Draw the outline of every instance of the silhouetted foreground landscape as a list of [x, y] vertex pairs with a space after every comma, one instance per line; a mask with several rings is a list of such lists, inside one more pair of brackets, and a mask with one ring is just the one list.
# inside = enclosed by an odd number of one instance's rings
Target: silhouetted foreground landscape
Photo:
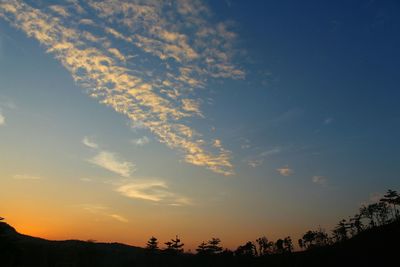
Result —
[[399, 262], [400, 234], [399, 196], [396, 191], [389, 190], [385, 197], [378, 202], [360, 208], [360, 213], [347, 220], [341, 220], [330, 236], [322, 229], [306, 232], [298, 242], [302, 250], [293, 252], [293, 245], [290, 236], [272, 243], [265, 237], [258, 238], [255, 243], [250, 241], [233, 251], [227, 250], [219, 246], [220, 241], [217, 237], [200, 244], [196, 254], [184, 253], [182, 241], [177, 237], [165, 243], [166, 248], [158, 249], [158, 240], [154, 237], [150, 238], [146, 248], [135, 247], [117, 243], [100, 243], [73, 240], [61, 241], [52, 241], [20, 234], [11, 226], [4, 222], [0, 222], [0, 266], [50, 266], [54, 267], [63, 266], [163, 266], [329, 266], [387, 266], [397, 266]]

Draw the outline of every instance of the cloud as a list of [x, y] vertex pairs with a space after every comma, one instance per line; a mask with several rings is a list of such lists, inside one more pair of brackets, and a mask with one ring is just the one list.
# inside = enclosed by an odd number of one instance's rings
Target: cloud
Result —
[[[13, 110], [17, 109], [17, 106], [13, 100], [7, 97], [3, 96], [0, 95], [0, 107], [2, 107], [8, 109]], [[1, 39], [0, 41], [1, 42]], [[1, 47], [1, 44], [0, 45]]]
[[276, 169], [279, 174], [283, 176], [289, 176], [293, 174], [295, 172], [287, 166], [284, 167]]
[[88, 161], [111, 172], [113, 172], [121, 176], [125, 177], [129, 177], [134, 170], [135, 170], [135, 166], [133, 163], [126, 161], [120, 160], [114, 153], [106, 151], [100, 151], [97, 155], [90, 159]]
[[3, 114], [2, 114], [0, 110], [0, 126], [5, 125], [5, 118]]
[[124, 217], [120, 215], [116, 214], [110, 214], [109, 216], [114, 219], [120, 222], [125, 223], [129, 222], [128, 219], [127, 219]]
[[[279, 147], [274, 147], [274, 148], [267, 150], [266, 150], [251, 158], [247, 160], [247, 164], [251, 167], [254, 168], [259, 166], [262, 165], [265, 159], [266, 158], [271, 156], [275, 154], [278, 154], [282, 152], [282, 149]], [[246, 139], [245, 140], [245, 146], [242, 145], [241, 147], [242, 149], [249, 148], [250, 146], [250, 141]]]
[[275, 118], [270, 121], [273, 123], [278, 123], [276, 124], [285, 123], [296, 120], [300, 118], [304, 115], [304, 110], [299, 108], [292, 108], [282, 113]]
[[143, 136], [143, 137], [135, 139], [133, 139], [132, 138], [131, 143], [137, 146], [143, 146], [149, 143], [150, 141], [150, 140], [147, 136]]
[[70, 16], [70, 15], [65, 7], [64, 7], [57, 5], [53, 5], [49, 7], [52, 11], [63, 17], [67, 17]]
[[213, 142], [213, 147], [217, 148], [221, 148], [222, 146], [221, 140], [217, 139], [216, 138]]
[[13, 176], [13, 179], [20, 180], [41, 180], [42, 178], [43, 177], [29, 175], [27, 174], [17, 174]]
[[260, 166], [264, 161], [265, 160], [260, 158], [258, 159], [251, 159], [247, 161], [247, 163], [250, 167], [254, 168]]
[[112, 212], [109, 207], [101, 205], [87, 204], [79, 204], [78, 207], [88, 212], [93, 214], [111, 218], [117, 221], [124, 223], [128, 223], [129, 221], [128, 219], [123, 216], [119, 214], [112, 213]]
[[313, 176], [312, 178], [312, 182], [318, 184], [322, 185], [326, 185], [327, 181], [327, 178], [323, 176]]
[[90, 137], [85, 136], [82, 141], [82, 143], [86, 146], [90, 148], [97, 149], [99, 147], [98, 144], [97, 145], [94, 141], [90, 139]]
[[[68, 2], [65, 6], [61, 5], [35, 8], [21, 0], [11, 0], [0, 4], [0, 17], [40, 42], [71, 74], [76, 83], [88, 91], [90, 96], [128, 117], [133, 125], [141, 124], [146, 128], [162, 143], [173, 149], [181, 151], [186, 162], [207, 168], [217, 173], [230, 176], [234, 173], [231, 161], [231, 153], [223, 147], [216, 149], [202, 139], [201, 133], [194, 135], [195, 130], [187, 125], [187, 118], [194, 116], [202, 116], [198, 102], [194, 98], [197, 89], [205, 87], [210, 78], [220, 78], [243, 79], [245, 74], [234, 62], [237, 50], [233, 46], [236, 36], [230, 29], [232, 25], [228, 23], [210, 24], [211, 13], [206, 5], [199, 1], [180, 1], [172, 2], [156, 1], [143, 4], [139, 1], [122, 1], [110, 0], [98, 1], [88, 0], [84, 6], [80, 6], [78, 1]], [[90, 20], [95, 24], [89, 23], [87, 15], [91, 14]], [[134, 55], [134, 60], [127, 60]]]
[[328, 125], [332, 123], [333, 122], [333, 118], [327, 117], [329, 118], [325, 118], [323, 122], [324, 125]]
[[190, 205], [192, 201], [188, 198], [177, 194], [170, 191], [169, 187], [165, 181], [158, 179], [138, 179], [140, 180], [125, 181], [117, 186], [115, 190], [124, 196], [135, 199], [138, 199], [175, 206]]

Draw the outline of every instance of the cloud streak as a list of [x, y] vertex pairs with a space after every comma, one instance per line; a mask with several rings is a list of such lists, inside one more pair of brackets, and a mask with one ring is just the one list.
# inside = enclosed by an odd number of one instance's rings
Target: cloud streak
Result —
[[326, 185], [327, 181], [327, 178], [323, 176], [316, 176], [318, 175], [312, 177], [312, 182], [316, 184], [322, 185]]
[[123, 177], [129, 177], [134, 170], [135, 170], [135, 166], [133, 163], [126, 161], [121, 160], [117, 157], [115, 153], [110, 152], [106, 151], [100, 151], [97, 155], [90, 159], [89, 158], [89, 162], [105, 169], [109, 171], [117, 174]]
[[132, 139], [131, 142], [133, 144], [137, 146], [143, 146], [149, 143], [150, 141], [150, 139], [146, 136], [141, 137], [136, 139]]
[[13, 176], [13, 179], [20, 180], [41, 180], [42, 178], [43, 177], [36, 176], [25, 174], [17, 174]]
[[123, 216], [119, 214], [112, 213], [108, 207], [101, 205], [85, 204], [81, 204], [77, 206], [79, 207], [87, 212], [92, 213], [90, 214], [100, 215], [102, 216], [111, 218], [119, 222], [124, 223], [128, 223], [129, 221], [128, 219]]
[[[282, 152], [282, 149], [279, 147], [275, 147], [269, 150], [266, 150], [251, 158], [247, 160], [247, 164], [251, 167], [254, 168], [259, 166], [263, 164], [265, 159], [271, 156], [278, 154]], [[245, 144], [241, 146], [243, 150], [250, 147], [249, 142], [249, 140], [245, 139]]]
[[6, 121], [4, 116], [1, 112], [0, 110], [0, 126], [1, 126], [5, 125], [5, 121]]
[[285, 176], [289, 176], [293, 174], [295, 172], [287, 166], [283, 166], [285, 167], [279, 168], [278, 167], [277, 171], [280, 175]]
[[82, 139], [82, 143], [86, 146], [90, 148], [97, 149], [99, 147], [98, 144], [97, 144], [92, 140], [88, 137], [86, 136]]
[[[68, 2], [65, 6], [46, 6], [42, 3], [34, 7], [20, 0], [0, 1], [0, 16], [14, 26], [40, 42], [47, 50], [55, 56], [71, 74], [76, 82], [100, 102], [127, 116], [135, 126], [139, 123], [151, 131], [159, 141], [171, 148], [181, 151], [186, 162], [207, 168], [217, 173], [228, 175], [234, 174], [230, 152], [222, 147], [212, 147], [212, 141], [204, 141], [200, 134], [184, 122], [186, 117], [203, 116], [200, 110], [200, 103], [193, 98], [196, 89], [205, 87], [208, 78], [222, 78], [243, 79], [245, 74], [233, 62], [235, 51], [232, 46], [237, 35], [228, 29], [232, 26], [228, 23], [210, 24], [211, 11], [199, 1], [175, 1], [170, 5], [166, 2], [151, 2], [104, 0], [106, 1], [88, 1], [84, 7], [79, 5], [79, 1]], [[89, 20], [88, 13], [94, 14]]]
[[170, 189], [166, 182], [160, 179], [136, 179], [138, 180], [125, 181], [117, 186], [115, 190], [117, 192], [124, 196], [135, 199], [137, 199], [175, 206], [191, 205], [191, 201], [189, 198], [179, 195], [170, 191]]

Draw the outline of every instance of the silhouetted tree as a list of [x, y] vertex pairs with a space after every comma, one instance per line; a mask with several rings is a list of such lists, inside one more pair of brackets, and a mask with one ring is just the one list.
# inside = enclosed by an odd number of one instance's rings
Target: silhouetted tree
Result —
[[206, 243], [203, 241], [198, 247], [196, 250], [198, 254], [203, 255], [207, 254], [208, 250], [207, 252], [207, 243]]
[[260, 256], [266, 255], [270, 253], [273, 246], [273, 242], [268, 241], [267, 237], [264, 236], [257, 239], [256, 238], [256, 242], [258, 245], [258, 252]]
[[208, 241], [207, 249], [210, 254], [217, 254], [221, 253], [223, 249], [220, 245], [221, 240], [218, 238], [212, 238], [212, 239]]
[[199, 253], [197, 254], [201, 254], [206, 255], [204, 254], [211, 255], [220, 254], [223, 250], [223, 248], [219, 245], [221, 241], [219, 238], [212, 238], [212, 239], [207, 242], [208, 243], [203, 242], [200, 244], [196, 250]]
[[283, 253], [284, 251], [284, 240], [280, 239], [278, 239], [275, 243], [275, 252], [278, 253]]
[[293, 244], [290, 236], [288, 236], [284, 238], [283, 242], [284, 250], [287, 252], [291, 253], [293, 250]]
[[369, 223], [370, 227], [375, 227], [375, 225], [376, 225], [374, 220], [375, 206], [373, 204], [369, 204], [371, 205], [365, 206], [365, 205], [360, 208], [360, 215], [365, 218], [369, 220]]
[[315, 236], [315, 232], [314, 232], [310, 230], [306, 232], [303, 236], [302, 241], [303, 239], [303, 244], [306, 249], [308, 249], [314, 246]]
[[392, 215], [394, 219], [397, 219], [399, 217], [399, 213], [397, 209], [397, 205], [399, 205], [400, 196], [399, 195], [396, 191], [389, 189], [382, 199], [379, 201], [381, 201], [390, 205], [392, 205]]
[[320, 247], [328, 245], [330, 241], [328, 234], [321, 228], [316, 231], [312, 231], [310, 230], [306, 232], [303, 236], [303, 238], [298, 241], [300, 247], [301, 247], [305, 249], [310, 249], [316, 247]]
[[149, 240], [146, 245], [146, 249], [151, 250], [153, 251], [158, 249], [158, 242], [157, 237], [156, 239], [153, 235]]
[[351, 224], [352, 222], [351, 226], [353, 235], [358, 234], [363, 231], [363, 224], [361, 220], [361, 218], [362, 218], [360, 214], [357, 214], [350, 218]]
[[298, 239], [298, 244], [300, 248], [301, 249], [305, 248], [304, 241], [303, 243], [303, 239]]
[[328, 235], [325, 231], [324, 229], [320, 228], [316, 231], [314, 231], [315, 246], [321, 247], [324, 246], [328, 245], [330, 242], [329, 236]]
[[376, 212], [375, 210], [377, 220], [379, 224], [379, 225], [383, 225], [387, 223], [389, 220], [389, 208], [388, 204], [384, 202], [381, 202], [376, 204]]
[[342, 241], [347, 240], [348, 236], [347, 235], [347, 225], [346, 220], [342, 219], [337, 225], [333, 231], [334, 237], [336, 240], [337, 241]]
[[252, 257], [255, 256], [256, 250], [256, 248], [254, 244], [250, 241], [249, 240], [246, 244], [238, 247], [235, 252], [235, 255], [240, 256], [248, 256]]
[[183, 247], [184, 245], [178, 237], [176, 234], [176, 238], [171, 240], [170, 242], [166, 242], [167, 248], [168, 249], [174, 252], [179, 253], [183, 252]]

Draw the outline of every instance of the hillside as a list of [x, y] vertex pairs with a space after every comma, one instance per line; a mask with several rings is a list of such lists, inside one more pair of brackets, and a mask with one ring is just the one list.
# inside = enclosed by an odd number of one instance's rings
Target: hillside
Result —
[[382, 266], [398, 260], [400, 233], [400, 221], [368, 230], [349, 240], [326, 247], [288, 254], [272, 255], [255, 258], [234, 256], [229, 253], [217, 256], [200, 256], [188, 254], [173, 255], [162, 252], [155, 252], [151, 253], [141, 248], [115, 243], [97, 243], [74, 240], [58, 241], [52, 241], [20, 234], [12, 226], [0, 221], [0, 266], [4, 267], [25, 266], [62, 267], [72, 266], [77, 267], [100, 266], [115, 267], [136, 266], [309, 266]]

